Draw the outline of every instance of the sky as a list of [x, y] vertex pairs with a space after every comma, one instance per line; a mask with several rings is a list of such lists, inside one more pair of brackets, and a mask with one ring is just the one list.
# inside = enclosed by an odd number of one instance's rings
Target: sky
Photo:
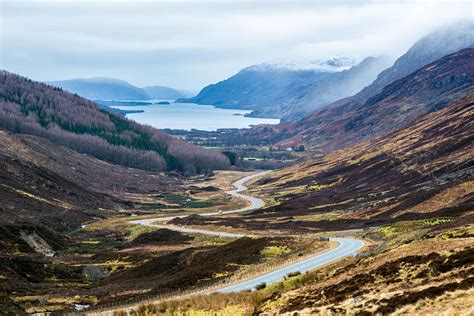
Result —
[[0, 0], [0, 68], [42, 81], [95, 77], [113, 77], [141, 86], [158, 84], [197, 92], [206, 85], [226, 79], [243, 68], [254, 64], [287, 60], [308, 61], [344, 55], [361, 61], [364, 57], [386, 55], [396, 59], [418, 39], [434, 29], [461, 19], [473, 19], [473, 6], [470, 1], [442, 0], [319, 1], [277, 0], [164, 1], [158, 0], [132, 1], [90, 0], [75, 1], [61, 0], [46, 1], [36, 0]]

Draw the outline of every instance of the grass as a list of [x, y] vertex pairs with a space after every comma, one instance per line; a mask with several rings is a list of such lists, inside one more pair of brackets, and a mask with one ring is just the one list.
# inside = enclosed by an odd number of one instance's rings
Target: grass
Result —
[[305, 275], [301, 275], [299, 276], [287, 277], [283, 280], [279, 282], [273, 284], [269, 286], [265, 289], [266, 292], [271, 293], [286, 291], [300, 286], [306, 283], [307, 281]]
[[137, 316], [168, 315], [205, 316], [211, 315], [215, 316], [234, 315], [238, 316], [251, 315], [255, 307], [266, 295], [259, 292], [243, 292], [241, 293], [225, 293], [197, 296], [180, 300], [168, 301], [139, 307], [137, 310], [132, 310], [129, 315], [124, 311], [120, 312], [115, 312], [113, 316], [123, 316], [128, 315]]
[[215, 247], [221, 246], [229, 242], [231, 239], [218, 236], [207, 235], [203, 234], [195, 234], [194, 237], [193, 244], [201, 246], [217, 246]]
[[474, 225], [469, 225], [469, 226], [463, 229], [458, 229], [446, 231], [439, 235], [438, 237], [443, 240], [447, 239], [454, 238], [465, 235], [473, 235], [474, 237]]
[[128, 240], [126, 241], [131, 241], [140, 235], [144, 233], [151, 232], [155, 230], [156, 230], [156, 228], [140, 225], [127, 225], [127, 226], [123, 228], [127, 231], [128, 235], [126, 239]]
[[327, 184], [320, 184], [316, 183], [316, 182], [309, 186], [308, 187], [307, 189], [313, 191], [319, 191], [324, 189], [333, 187], [341, 183], [342, 179], [340, 177], [340, 179], [331, 183]]
[[13, 298], [16, 303], [27, 303], [27, 308], [25, 309], [27, 313], [42, 312], [60, 311], [65, 309], [65, 307], [70, 307], [74, 304], [86, 304], [93, 305], [98, 303], [97, 297], [88, 295], [84, 296], [77, 295], [71, 296], [63, 296], [41, 295], [27, 295], [23, 296], [18, 296]]
[[453, 219], [448, 217], [440, 217], [440, 218], [425, 220], [421, 223], [425, 226], [436, 226], [445, 223], [453, 221]]
[[397, 237], [401, 232], [395, 226], [391, 225], [386, 225], [388, 226], [383, 226], [376, 229], [375, 232], [376, 233], [381, 235], [383, 237], [381, 238], [387, 239]]
[[373, 207], [378, 206], [378, 205], [387, 203], [396, 198], [394, 197], [389, 197], [387, 198], [386, 198], [376, 201], [371, 204]]
[[414, 234], [420, 234], [424, 231], [426, 231], [426, 226], [428, 226], [423, 223], [426, 221], [410, 221], [406, 222], [399, 222], [391, 224], [385, 225], [376, 229], [374, 232], [382, 238], [391, 240], [396, 239], [405, 239], [409, 240], [409, 239], [413, 238]]
[[212, 202], [194, 199], [188, 196], [179, 194], [166, 194], [165, 197], [168, 201], [180, 207], [189, 208], [203, 208], [212, 206]]
[[224, 272], [222, 273], [214, 273], [213, 276], [214, 279], [219, 278], [225, 277], [229, 276], [230, 273], [228, 272]]
[[347, 165], [351, 165], [358, 164], [366, 160], [368, 160], [378, 155], [380, 153], [377, 151], [373, 151], [358, 157], [353, 157], [350, 159], [346, 161]]
[[292, 249], [286, 246], [266, 246], [261, 252], [262, 256], [263, 256], [266, 258], [275, 258], [285, 254], [291, 253], [292, 251]]
[[118, 241], [114, 241], [110, 238], [102, 237], [104, 238], [99, 238], [92, 240], [87, 240], [75, 245], [65, 249], [58, 251], [58, 255], [84, 254], [96, 254], [106, 249], [114, 248], [120, 246], [122, 243]]

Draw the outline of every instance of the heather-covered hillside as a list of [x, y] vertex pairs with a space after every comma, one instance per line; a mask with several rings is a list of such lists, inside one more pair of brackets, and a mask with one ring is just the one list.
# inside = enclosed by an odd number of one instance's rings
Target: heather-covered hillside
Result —
[[6, 223], [13, 223], [32, 224], [40, 226], [44, 225], [48, 229], [62, 231], [79, 227], [81, 223], [99, 218], [117, 215], [117, 210], [132, 206], [131, 202], [124, 199], [124, 192], [142, 193], [157, 192], [167, 192], [171, 186], [178, 186], [180, 182], [176, 179], [165, 175], [111, 164], [89, 156], [78, 153], [62, 146], [58, 146], [43, 138], [29, 135], [11, 133], [0, 129], [0, 216], [0, 228]]
[[95, 103], [64, 91], [44, 84], [32, 81], [20, 76], [3, 71], [0, 75], [0, 127], [15, 133], [24, 133], [44, 137], [58, 144], [112, 163], [154, 171], [177, 170], [189, 173], [204, 172], [209, 170], [226, 168], [229, 164], [228, 159], [222, 154], [204, 149], [175, 139], [165, 133], [151, 127], [141, 125], [115, 114], [99, 109]]
[[257, 183], [259, 189], [276, 198], [277, 203], [269, 208], [254, 212], [256, 216], [282, 216], [339, 212], [341, 215], [338, 220], [312, 222], [311, 227], [336, 227], [340, 229], [361, 228], [388, 222], [394, 222], [416, 218], [420, 219], [441, 216], [452, 216], [458, 218], [472, 208], [473, 162], [474, 94], [470, 94], [452, 103], [444, 109], [431, 114], [414, 124], [375, 140], [365, 142], [333, 152], [323, 157], [314, 159], [277, 171]]

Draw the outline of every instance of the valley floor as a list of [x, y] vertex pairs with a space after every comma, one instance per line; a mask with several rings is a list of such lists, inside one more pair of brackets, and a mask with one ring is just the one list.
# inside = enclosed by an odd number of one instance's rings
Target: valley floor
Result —
[[[262, 269], [271, 270], [284, 264], [305, 258], [308, 254], [322, 252], [330, 246], [326, 243], [301, 236], [282, 235], [273, 236], [264, 231], [251, 232], [244, 227], [237, 229], [221, 228], [230, 235], [214, 235], [178, 232], [170, 226], [138, 225], [132, 221], [156, 221], [160, 219], [192, 215], [185, 218], [202, 217], [196, 214], [239, 217], [235, 210], [247, 211], [261, 206], [261, 200], [255, 199], [243, 200], [238, 192], [227, 193], [238, 179], [250, 180], [249, 173], [227, 171], [216, 172], [214, 176], [199, 177], [183, 182], [178, 190], [158, 194], [154, 193], [122, 192], [120, 197], [133, 203], [134, 208], [115, 210], [115, 215], [96, 221], [83, 222], [82, 228], [72, 231], [63, 237], [47, 235], [46, 231], [35, 231], [26, 226], [2, 226], [5, 239], [19, 231], [19, 241], [25, 244], [25, 249], [13, 255], [5, 252], [0, 273], [4, 282], [3, 295], [5, 310], [34, 312], [71, 310], [87, 306], [121, 305], [131, 298], [138, 300], [185, 291], [190, 288], [206, 288], [230, 280], [240, 280], [260, 274]], [[250, 236], [235, 239], [234, 233]], [[64, 244], [56, 245], [51, 241], [61, 239]], [[238, 191], [245, 189], [241, 185]], [[218, 228], [208, 228], [214, 231]]]
[[[234, 183], [243, 176], [254, 189], [259, 180], [248, 173], [226, 171], [184, 181], [180, 190], [164, 194], [140, 193], [121, 194], [134, 203], [135, 208], [119, 211], [121, 215], [84, 223], [82, 228], [70, 233], [63, 245], [50, 244], [53, 239], [42, 231], [32, 232], [25, 228], [17, 228], [21, 238], [34, 252], [19, 252], [8, 260], [4, 255], [1, 274], [5, 286], [2, 298], [5, 310], [34, 312], [71, 310], [88, 306], [93, 307], [92, 316], [112, 307], [115, 314], [120, 315], [124, 305], [132, 306], [136, 315], [207, 313], [220, 315], [275, 314], [294, 314], [363, 313], [396, 313], [425, 314], [439, 306], [446, 306], [446, 315], [471, 313], [474, 255], [474, 228], [470, 221], [454, 226], [450, 219], [439, 219], [402, 222], [362, 229], [322, 230], [288, 226], [284, 218], [256, 215], [252, 209], [260, 207], [261, 203], [228, 194]], [[252, 292], [232, 293], [218, 289], [229, 283], [242, 284], [244, 280], [261, 277], [263, 271], [273, 271], [306, 259], [311, 254], [326, 251], [336, 245], [323, 240], [325, 236], [354, 237], [367, 242], [361, 254], [328, 264], [317, 270], [308, 272], [301, 266], [285, 271], [284, 280], [272, 284], [265, 278], [250, 287], [260, 289]], [[175, 227], [226, 233], [230, 235], [216, 235], [184, 233]], [[275, 202], [271, 195], [263, 195], [271, 207]], [[325, 214], [326, 220], [336, 220], [340, 215]], [[299, 216], [298, 221], [319, 220]], [[210, 291], [214, 294], [198, 295], [200, 291]], [[231, 212], [236, 209], [245, 210], [243, 214]]]
[[[471, 306], [474, 271], [474, 256], [472, 155], [467, 144], [472, 144], [472, 98], [466, 98], [389, 137], [363, 143], [248, 180], [248, 195], [262, 198], [266, 205], [254, 200], [250, 203], [237, 193], [229, 194], [235, 181], [251, 174], [234, 171], [223, 171], [185, 178], [178, 174], [160, 174], [112, 165], [34, 137], [1, 132], [0, 169], [2, 173], [0, 227], [0, 302], [6, 314], [20, 314], [25, 312], [70, 311], [87, 306], [98, 308], [105, 306], [121, 307], [133, 301], [140, 314], [181, 314], [191, 312], [234, 314], [292, 314], [296, 312], [310, 314], [424, 313], [444, 305], [448, 314], [469, 314]], [[248, 293], [218, 293], [202, 296], [183, 296], [178, 300], [163, 300], [144, 306], [135, 303], [159, 297], [193, 293], [195, 289], [212, 289], [255, 277], [328, 249], [327, 237], [349, 237], [364, 240], [367, 245], [358, 256], [350, 257], [311, 272], [289, 271], [285, 280], [271, 284], [256, 284], [260, 290]], [[139, 220], [155, 222], [167, 217], [166, 225], [190, 231], [201, 230], [227, 233], [219, 235], [198, 234], [130, 223]]]

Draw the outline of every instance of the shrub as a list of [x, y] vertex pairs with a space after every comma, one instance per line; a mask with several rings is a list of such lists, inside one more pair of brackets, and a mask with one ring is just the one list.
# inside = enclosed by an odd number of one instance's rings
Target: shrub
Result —
[[106, 277], [106, 273], [103, 269], [102, 267], [91, 265], [86, 265], [83, 270], [83, 274], [86, 279], [91, 282], [96, 282], [101, 280]]
[[265, 288], [267, 287], [265, 286], [267, 286], [265, 282], [264, 282], [257, 284], [255, 287], [256, 290], [261, 290]]
[[301, 275], [301, 272], [299, 271], [295, 271], [297, 272], [291, 272], [287, 274], [288, 279], [289, 278]]

